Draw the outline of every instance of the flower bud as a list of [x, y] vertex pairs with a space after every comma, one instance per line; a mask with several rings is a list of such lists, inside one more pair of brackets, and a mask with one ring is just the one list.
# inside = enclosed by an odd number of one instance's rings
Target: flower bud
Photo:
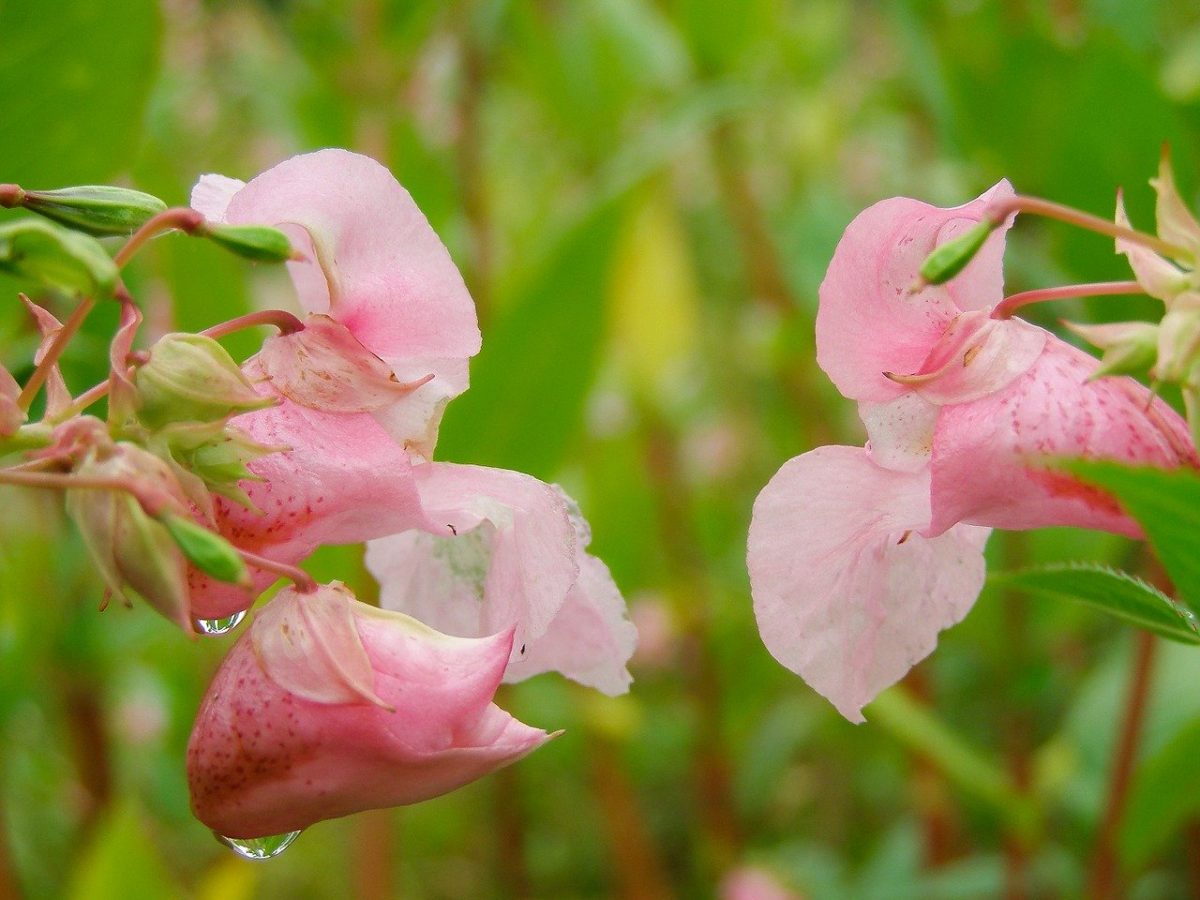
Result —
[[216, 340], [197, 334], [173, 333], [164, 336], [149, 351], [149, 361], [137, 369], [135, 381], [140, 400], [139, 417], [149, 428], [159, 428], [171, 422], [210, 422], [222, 420], [230, 415], [272, 405], [273, 399], [258, 394], [236, 363]]
[[366, 348], [342, 325], [324, 314], [307, 316], [303, 330], [267, 338], [257, 358], [275, 390], [302, 406], [332, 412], [346, 413], [371, 411], [382, 408], [411, 393], [429, 378], [411, 382], [401, 382], [387, 363]]
[[296, 257], [290, 242], [285, 234], [277, 229], [263, 226], [241, 226], [206, 223], [196, 234], [204, 236], [226, 249], [244, 258], [257, 262], [285, 262]]
[[30, 218], [0, 225], [0, 270], [22, 279], [29, 279], [48, 286], [87, 296], [108, 296], [114, 290], [118, 275], [117, 266], [100, 244], [93, 237]]
[[[109, 589], [117, 597], [126, 601], [129, 588], [162, 614], [190, 633], [192, 628], [189, 603], [185, 557], [165, 527], [149, 515], [131, 491], [79, 487], [66, 491], [66, 509], [81, 531], [86, 547]], [[83, 476], [127, 480], [143, 498], [153, 498], [163, 514], [188, 515], [181, 492], [166, 463], [136, 445], [122, 443], [94, 448], [72, 474]]]
[[1158, 353], [1158, 326], [1148, 322], [1133, 321], [1129, 322], [1094, 325], [1087, 325], [1065, 322], [1065, 326], [1104, 352], [1100, 365], [1091, 377], [1092, 379], [1115, 375], [1136, 375], [1145, 373], [1155, 365]]
[[69, 227], [95, 236], [128, 235], [152, 217], [167, 208], [165, 203], [157, 197], [136, 190], [104, 185], [90, 185], [45, 191], [25, 191], [21, 201], [23, 207]]
[[150, 438], [152, 448], [164, 458], [170, 458], [188, 472], [200, 479], [208, 490], [226, 497], [248, 508], [253, 506], [238, 483], [246, 479], [261, 480], [247, 468], [247, 463], [262, 456], [287, 449], [286, 447], [261, 444], [237, 427], [221, 421], [213, 422], [183, 422], [169, 424]]
[[16, 403], [21, 391], [20, 386], [5, 367], [0, 366], [0, 438], [6, 438], [16, 433], [27, 417]]

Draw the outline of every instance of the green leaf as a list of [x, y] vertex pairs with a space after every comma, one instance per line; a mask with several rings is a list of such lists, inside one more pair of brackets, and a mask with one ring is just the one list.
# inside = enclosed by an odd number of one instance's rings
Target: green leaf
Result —
[[543, 269], [507, 313], [484, 334], [483, 350], [472, 368], [470, 390], [450, 404], [442, 427], [437, 455], [443, 459], [517, 469], [548, 479], [557, 471], [582, 418], [586, 393], [593, 380], [605, 320], [605, 290], [621, 205], [607, 204], [569, 232]]
[[1200, 718], [1182, 730], [1157, 754], [1143, 763], [1134, 780], [1119, 838], [1120, 853], [1127, 868], [1136, 871], [1150, 861], [1178, 832], [1180, 827], [1200, 810], [1200, 767], [1195, 763], [1200, 756]]
[[1074, 600], [1102, 610], [1126, 622], [1173, 641], [1200, 646], [1200, 627], [1194, 614], [1184, 606], [1153, 587], [1127, 573], [1110, 569], [1094, 563], [1079, 562], [1050, 565], [1010, 572], [989, 574], [989, 583], [1007, 588], [1013, 588], [1049, 598]]
[[1064, 463], [1064, 467], [1082, 479], [1112, 493], [1131, 516], [1139, 522], [1183, 600], [1194, 610], [1200, 607], [1200, 556], [1197, 552], [1197, 537], [1200, 533], [1200, 475], [1187, 468], [1166, 470], [1149, 467], [1129, 467], [1109, 462], [1077, 460]]

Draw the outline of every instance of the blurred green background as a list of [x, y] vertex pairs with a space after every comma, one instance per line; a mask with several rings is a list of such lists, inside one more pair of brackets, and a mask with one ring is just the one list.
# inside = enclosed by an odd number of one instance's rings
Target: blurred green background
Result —
[[[468, 392], [448, 409], [437, 458], [516, 468], [562, 483], [580, 502], [642, 632], [632, 694], [612, 701], [549, 675], [504, 691], [499, 701], [525, 721], [566, 734], [512, 769], [423, 805], [316, 825], [272, 863], [245, 863], [220, 846], [188, 813], [183, 750], [204, 685], [232, 638], [188, 642], [147, 609], [96, 611], [102, 589], [53, 497], [3, 490], [0, 518], [0, 898], [709, 897], [732, 871], [754, 866], [805, 898], [955, 898], [1084, 895], [1110, 791], [1110, 771], [1138, 635], [1095, 612], [987, 589], [971, 616], [860, 726], [851, 726], [764, 651], [753, 622], [743, 556], [754, 495], [786, 459], [823, 442], [862, 443], [857, 417], [814, 366], [812, 332], [818, 285], [842, 229], [866, 204], [899, 193], [954, 206], [1006, 176], [1019, 188], [1108, 216], [1123, 185], [1135, 223], [1151, 225], [1150, 178], [1163, 142], [1170, 142], [1186, 198], [1194, 201], [1200, 114], [1200, 11], [1184, 3], [780, 0], [480, 0], [476, 2], [265, 0], [0, 0], [0, 179], [35, 188], [94, 182], [128, 183], [179, 205], [201, 172], [248, 178], [294, 152], [342, 145], [382, 159], [416, 198], [462, 268], [478, 304], [485, 339]], [[1200, 653], [1159, 644], [1127, 807], [1114, 832], [1129, 897], [1200, 896]], [[255, 307], [292, 302], [281, 272], [248, 266], [201, 242], [168, 236], [138, 258], [128, 278], [154, 332], [202, 328]], [[1011, 234], [1006, 266], [1009, 290], [1129, 277], [1108, 240], [1029, 220]], [[1063, 530], [992, 538], [994, 566], [1075, 558], [1138, 566], [1138, 547], [1110, 536]], [[36, 339], [8, 281], [0, 309], [0, 360], [23, 379]], [[100, 312], [72, 347], [65, 368], [77, 391], [101, 376], [113, 318]], [[1124, 319], [1154, 308], [1127, 298], [1058, 304], [1038, 321]], [[357, 547], [321, 551], [310, 567], [370, 593]], [[229, 345], [244, 356], [257, 338], [243, 334]]]

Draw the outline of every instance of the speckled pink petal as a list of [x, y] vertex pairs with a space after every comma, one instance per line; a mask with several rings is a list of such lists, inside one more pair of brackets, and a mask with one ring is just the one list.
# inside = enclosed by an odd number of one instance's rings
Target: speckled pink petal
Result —
[[1085, 457], [1168, 467], [1197, 462], [1184, 421], [1133, 379], [1112, 377], [1089, 381], [1098, 360], [1053, 337], [1037, 362], [1025, 375], [1000, 392], [974, 402], [943, 408], [935, 433], [932, 469], [932, 520], [926, 534], [939, 534], [959, 521], [1008, 529], [1025, 529], [1062, 525], [1099, 529], [1132, 536], [1141, 534], [1136, 524], [1121, 512], [1111, 497], [1045, 465], [1051, 458]]
[[[254, 642], [264, 645], [259, 632], [280, 624], [260, 615], [228, 654], [205, 695], [188, 747], [188, 777], [194, 812], [205, 824], [224, 835], [237, 838], [259, 837], [301, 829], [318, 821], [362, 810], [417, 802], [447, 792], [522, 757], [549, 739], [547, 732], [524, 725], [490, 703], [510, 653], [511, 632], [475, 639], [450, 638], [405, 617], [359, 604], [346, 596], [346, 604], [370, 662], [376, 692], [388, 708], [362, 703], [315, 702], [284, 689], [265, 672]], [[285, 590], [275, 602], [294, 603], [304, 600]]]
[[226, 218], [232, 224], [262, 224], [303, 229], [309, 239], [298, 247], [310, 260], [290, 264], [303, 305], [309, 312], [329, 312], [372, 352], [384, 358], [397, 357], [466, 358], [479, 351], [480, 339], [473, 302], [448, 252], [408, 194], [387, 169], [368, 157], [333, 149], [292, 157], [253, 179], [229, 201]]
[[998, 320], [990, 318], [987, 311], [972, 311], [960, 315], [951, 322], [919, 370], [911, 375], [892, 372], [889, 378], [907, 387], [931, 403], [944, 405], [967, 402], [995, 392], [1013, 381], [1030, 368], [1041, 354], [1048, 332], [1019, 319]]
[[881, 467], [898, 471], [915, 472], [927, 468], [931, 457], [934, 429], [940, 408], [915, 393], [911, 391], [887, 403], [860, 402], [858, 411], [868, 435], [866, 451], [872, 462]]
[[[410, 458], [404, 447], [396, 443], [368, 413], [340, 414], [313, 410], [285, 400], [277, 406], [238, 416], [235, 422], [255, 440], [267, 445], [292, 448], [256, 459], [248, 466], [263, 481], [243, 481], [242, 486], [258, 510], [249, 510], [223, 499], [216, 504], [220, 532], [238, 546], [288, 565], [300, 561], [320, 545], [354, 543], [428, 524], [413, 478]], [[254, 596], [192, 572], [192, 611], [201, 618], [219, 618], [248, 607]], [[256, 588], [266, 588], [277, 576], [252, 569]]]
[[992, 309], [1002, 298], [1003, 286], [1001, 260], [1007, 226], [996, 230], [963, 272], [945, 286], [929, 286], [911, 293], [921, 263], [935, 247], [977, 223], [990, 202], [1013, 194], [1007, 182], [1000, 183], [970, 204], [947, 210], [906, 198], [891, 198], [868, 208], [849, 225], [838, 246], [822, 284], [816, 326], [818, 363], [844, 395], [853, 399], [886, 403], [908, 389], [885, 378], [883, 372], [917, 373], [952, 320], [963, 311]]
[[346, 328], [327, 315], [311, 314], [305, 318], [305, 327], [297, 332], [267, 337], [257, 356], [258, 365], [278, 393], [298, 404], [320, 410], [343, 413], [368, 412], [390, 407], [435, 377], [429, 371], [412, 381], [401, 381], [387, 363], [364, 347]]
[[747, 557], [756, 616], [762, 639], [773, 656], [825, 697], [850, 721], [863, 722], [862, 707], [932, 651], [939, 631], [959, 621], [971, 607], [982, 588], [985, 572], [982, 550], [990, 530], [961, 524], [933, 540], [919, 536], [929, 521], [929, 472], [894, 472], [873, 464], [861, 448], [830, 446], [813, 450], [786, 463], [760, 494], [754, 506]]
[[432, 525], [429, 533], [410, 532], [372, 541], [368, 546], [367, 567], [381, 584], [381, 606], [407, 613], [444, 632], [472, 638], [516, 626], [513, 659], [519, 659], [531, 644], [545, 635], [579, 577], [580, 544], [561, 496], [554, 488], [520, 472], [431, 462], [413, 469], [425, 514]]

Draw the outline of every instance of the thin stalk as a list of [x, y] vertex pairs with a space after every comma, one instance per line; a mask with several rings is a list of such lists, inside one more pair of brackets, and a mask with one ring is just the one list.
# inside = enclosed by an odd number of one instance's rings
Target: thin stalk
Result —
[[296, 589], [303, 594], [314, 593], [317, 589], [318, 585], [311, 575], [299, 568], [275, 561], [234, 545], [234, 549], [246, 563], [259, 569], [277, 574], [292, 581]]
[[204, 215], [188, 207], [175, 207], [159, 213], [148, 220], [137, 230], [130, 237], [114, 256], [114, 261], [119, 268], [125, 265], [150, 239], [168, 231], [179, 230], [191, 235], [205, 223]]
[[216, 339], [247, 328], [259, 326], [274, 326], [284, 335], [298, 332], [304, 329], [304, 323], [295, 315], [284, 310], [270, 309], [253, 312], [209, 327], [199, 333], [205, 336]]
[[1157, 640], [1150, 632], [1138, 632], [1125, 705], [1114, 755], [1104, 813], [1093, 858], [1088, 895], [1096, 900], [1107, 900], [1120, 896], [1120, 890], [1116, 840], [1126, 808], [1129, 788], [1139, 748], [1148, 699]]
[[131, 494], [140, 504], [148, 515], [155, 516], [162, 510], [163, 502], [145, 491], [132, 480], [127, 478], [30, 471], [22, 469], [0, 469], [0, 484], [59, 490], [89, 489], [119, 491]]
[[1112, 282], [1091, 283], [1039, 289], [1016, 293], [1005, 298], [992, 310], [991, 319], [1008, 319], [1019, 309], [1037, 303], [1065, 299], [1100, 296], [1136, 295], [1145, 294], [1145, 290], [1137, 281], [1118, 281]]
[[95, 305], [95, 298], [84, 297], [55, 336], [16, 401], [18, 408], [24, 412], [28, 411], [36, 395], [51, 373], [61, 357], [67, 345], [77, 332]]
[[1166, 257], [1190, 263], [1195, 261], [1191, 251], [1156, 237], [1070, 207], [1036, 197], [1017, 195], [989, 205], [985, 212], [985, 217], [998, 224], [1003, 223], [1013, 212], [1022, 212], [1062, 221], [1095, 232], [1145, 246]]

